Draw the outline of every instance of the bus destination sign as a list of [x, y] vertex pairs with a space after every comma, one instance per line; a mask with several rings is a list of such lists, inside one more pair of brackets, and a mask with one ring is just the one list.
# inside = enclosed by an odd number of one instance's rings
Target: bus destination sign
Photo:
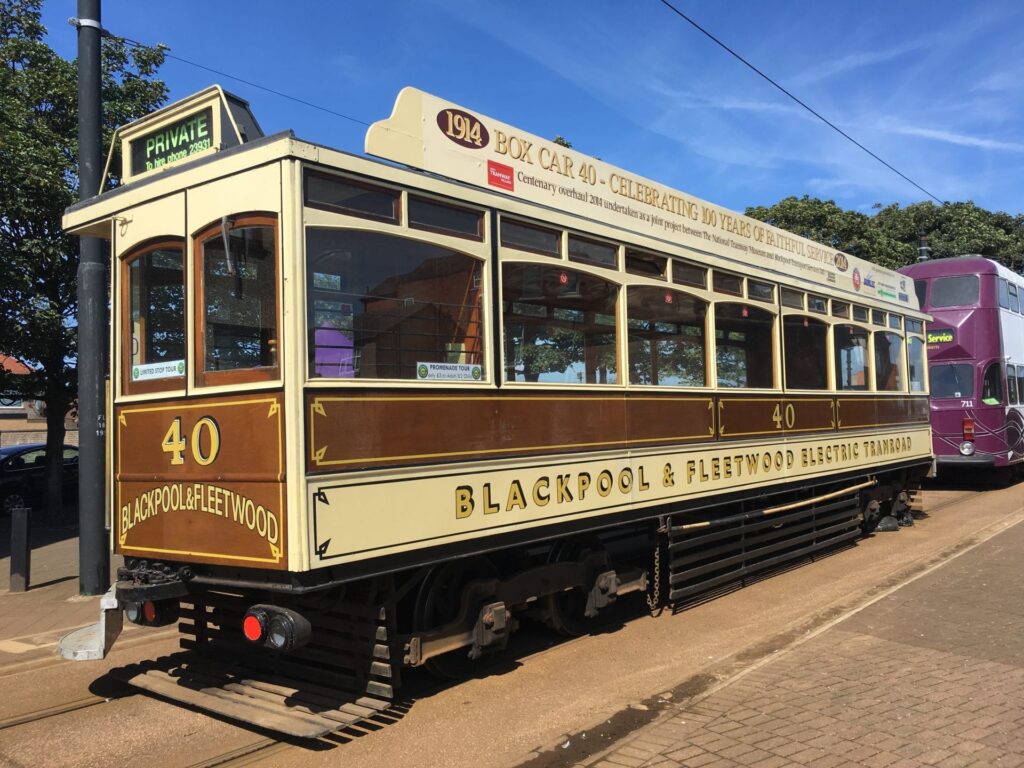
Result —
[[189, 114], [170, 124], [166, 124], [131, 141], [131, 172], [133, 176], [172, 164], [210, 149], [213, 145], [213, 107], [208, 107]]

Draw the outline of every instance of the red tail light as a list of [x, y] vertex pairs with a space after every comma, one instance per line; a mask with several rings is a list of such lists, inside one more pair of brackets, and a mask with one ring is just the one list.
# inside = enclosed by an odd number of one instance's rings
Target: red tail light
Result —
[[974, 420], [970, 418], [964, 418], [962, 424], [963, 440], [973, 440], [975, 436], [975, 429]]

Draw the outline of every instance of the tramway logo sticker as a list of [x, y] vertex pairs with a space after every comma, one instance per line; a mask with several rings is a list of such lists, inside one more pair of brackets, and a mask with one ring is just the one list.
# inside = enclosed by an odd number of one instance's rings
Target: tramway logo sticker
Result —
[[855, 268], [852, 274], [852, 281], [854, 289], [858, 291], [861, 289], [861, 275], [859, 269]]
[[487, 161], [487, 180], [489, 185], [510, 191], [514, 191], [514, 169], [510, 166], [490, 160]]

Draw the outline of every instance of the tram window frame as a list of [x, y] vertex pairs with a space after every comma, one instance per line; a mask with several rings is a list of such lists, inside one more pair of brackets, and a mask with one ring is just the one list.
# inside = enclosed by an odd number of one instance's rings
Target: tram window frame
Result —
[[924, 326], [923, 321], [911, 318], [905, 318], [905, 329], [907, 333], [911, 333], [924, 334]]
[[913, 335], [906, 337], [907, 365], [907, 381], [910, 394], [919, 393], [924, 394], [926, 390], [925, 383], [925, 372], [927, 368], [927, 356], [925, 339]]
[[[987, 405], [1005, 405], [1003, 386], [1003, 379], [1002, 364], [999, 360], [989, 363], [985, 368], [982, 378], [981, 395], [980, 394], [982, 404]], [[986, 393], [991, 393], [987, 398]]]
[[204, 245], [221, 237], [223, 222], [217, 221], [209, 224], [193, 234], [194, 316], [194, 380], [197, 387], [271, 382], [280, 380], [282, 355], [282, 281], [280, 228], [277, 214], [268, 212], [238, 214], [229, 217], [228, 234], [236, 230], [254, 228], [268, 228], [272, 229], [274, 281], [275, 324], [273, 337], [267, 339], [267, 345], [273, 352], [274, 364], [221, 370], [206, 370], [206, 284], [204, 268], [205, 260]]
[[1020, 305], [1017, 287], [1014, 283], [1008, 283], [1009, 309], [1013, 312], [1019, 314], [1020, 312]]
[[[663, 281], [667, 280], [669, 258], [649, 252], [626, 247], [624, 255], [624, 262], [625, 272], [629, 274]], [[639, 264], [647, 264], [649, 268], [638, 267]]]
[[[487, 260], [456, 245], [420, 237], [413, 231], [310, 225], [304, 229], [307, 355], [306, 375], [309, 382], [329, 381], [356, 384], [374, 383], [472, 385], [489, 384], [488, 357], [490, 341], [485, 279]], [[441, 380], [428, 378], [430, 364], [459, 364], [473, 367], [457, 371], [460, 378]], [[383, 286], [378, 294], [370, 294], [370, 286]], [[463, 296], [462, 305], [450, 297]], [[472, 294], [476, 303], [464, 303]]]
[[886, 314], [883, 310], [873, 309], [871, 311], [871, 324], [873, 325], [885, 327], [887, 326], [886, 318]]
[[[677, 258], [671, 258], [671, 282], [678, 285], [694, 287], [707, 290], [708, 284], [707, 279], [708, 271], [707, 267], [699, 265]], [[683, 275], [693, 274], [693, 279], [691, 279]]]
[[869, 313], [867, 308], [862, 306], [854, 305], [853, 308], [853, 320], [857, 322], [868, 323], [869, 321]]
[[[618, 271], [620, 259], [620, 248], [618, 244], [584, 236], [570, 232], [568, 236], [567, 250], [568, 260], [575, 263], [580, 263], [600, 268]], [[602, 260], [603, 258], [593, 257], [588, 253], [588, 249], [611, 251], [611, 261]]]
[[[501, 311], [502, 327], [501, 378], [504, 383], [513, 386], [536, 386], [623, 387], [624, 369], [621, 347], [623, 328], [619, 320], [623, 291], [621, 283], [605, 275], [564, 263], [559, 264], [506, 259], [501, 262]], [[527, 380], [525, 367], [520, 375], [517, 363], [516, 347], [510, 334], [517, 321], [525, 329], [529, 318], [536, 318], [544, 331], [551, 329], [562, 329], [587, 335], [587, 329], [576, 330], [576, 313], [582, 313], [585, 326], [587, 312], [610, 318], [610, 331], [604, 333], [590, 332], [595, 336], [612, 334], [612, 343], [588, 348], [584, 337], [583, 359], [573, 361], [562, 371], [537, 371], [535, 380]], [[597, 281], [613, 292], [612, 305], [603, 312], [572, 305], [574, 300], [583, 298], [583, 281]], [[540, 282], [535, 295], [515, 298], [509, 288], [517, 283], [510, 270], [539, 270]], [[592, 371], [597, 379], [602, 368], [595, 359], [588, 360], [588, 355], [602, 355], [604, 348], [611, 349], [614, 368], [605, 371], [606, 381], [592, 380], [587, 378]], [[540, 380], [546, 374], [563, 375], [578, 365], [583, 365], [583, 378], [577, 370], [577, 381]], [[549, 297], [547, 278], [556, 271], [558, 284], [566, 286], [567, 292], [558, 297], [559, 288]], [[520, 305], [520, 313], [514, 314], [516, 305]], [[531, 311], [523, 311], [527, 306], [536, 307]], [[557, 321], [547, 325], [548, 320]]]
[[[134, 248], [121, 258], [120, 336], [121, 342], [121, 390], [124, 395], [146, 394], [187, 389], [187, 377], [190, 353], [188, 338], [189, 326], [187, 314], [188, 285], [185, 238], [168, 236], [150, 240]], [[186, 369], [181, 375], [168, 376], [150, 380], [133, 381], [131, 375], [134, 364], [132, 357], [133, 326], [131, 269], [138, 261], [159, 251], [168, 251], [177, 250], [181, 261], [182, 295], [181, 329], [182, 333], [182, 361]]]
[[[778, 327], [778, 314], [761, 306], [751, 306], [745, 301], [727, 301], [715, 301], [710, 311], [713, 315], [714, 341], [714, 362], [716, 388], [732, 390], [738, 389], [771, 390], [778, 389], [780, 376], [777, 363]], [[742, 366], [745, 381], [749, 382], [752, 377], [748, 374], [752, 367], [748, 365], [746, 352], [750, 350], [760, 350], [769, 364], [768, 368], [770, 383], [753, 385], [747, 384], [722, 384], [723, 350], [730, 346], [745, 348]], [[745, 332], [737, 330], [724, 330], [722, 320], [734, 320], [738, 318], [724, 318], [720, 316], [721, 310], [738, 306], [741, 319], [752, 320], [751, 314], [767, 316], [769, 320], [769, 343], [766, 349], [756, 339], [748, 343]], [[763, 378], [764, 370], [757, 370], [759, 378]], [[740, 341], [744, 344], [729, 344], [728, 341]], [[734, 334], [743, 334], [743, 338], [732, 338]]]
[[[905, 354], [905, 341], [902, 335], [888, 330], [873, 331], [872, 338], [874, 373], [874, 391], [879, 392], [904, 392], [908, 389], [906, 385]], [[883, 367], [880, 363], [880, 356], [881, 352], [879, 342], [880, 336], [891, 345], [894, 339], [899, 348], [894, 355], [890, 350], [887, 371], [889, 377], [886, 381], [882, 381]], [[895, 370], [895, 379], [891, 377]]]
[[[482, 210], [458, 205], [437, 199], [411, 193], [407, 194], [407, 209], [406, 213], [409, 228], [417, 230], [452, 236], [482, 242], [484, 238], [484, 214]], [[445, 226], [441, 224], [432, 224], [414, 220], [413, 205], [421, 205], [434, 209], [443, 209], [476, 217], [476, 227], [474, 231], [464, 230]]]
[[744, 295], [744, 279], [742, 276], [717, 269], [713, 271], [712, 283], [714, 292], [742, 298]]
[[823, 315], [828, 315], [828, 299], [825, 297], [809, 293], [807, 296], [807, 311]]
[[[401, 224], [401, 190], [354, 179], [347, 176], [306, 169], [303, 176], [303, 201], [307, 207], [386, 223]], [[314, 178], [343, 186], [347, 186], [391, 198], [392, 210], [391, 215], [368, 209], [311, 199], [310, 183]]]
[[[783, 350], [783, 373], [786, 390], [826, 391], [830, 389], [829, 374], [829, 348], [830, 324], [827, 320], [800, 313], [788, 313], [782, 316]], [[820, 382], [816, 381], [809, 386], [804, 386], [807, 380], [794, 382], [799, 377], [820, 377]], [[810, 331], [812, 327], [821, 334], [818, 340], [813, 338]], [[806, 366], [809, 361], [812, 365], [816, 358], [818, 365], [813, 367]], [[820, 349], [811, 349], [814, 343], [819, 343]], [[805, 338], [795, 338], [802, 333]]]
[[[832, 352], [835, 390], [841, 392], [866, 392], [871, 391], [874, 381], [873, 374], [873, 361], [871, 355], [871, 332], [862, 326], [849, 323], [833, 324], [832, 335]], [[843, 361], [840, 347], [841, 335], [844, 329], [848, 336], [856, 336], [863, 339], [864, 345], [852, 345], [861, 349], [862, 362], [856, 373], [850, 368], [850, 380], [858, 376], [863, 376], [863, 385], [843, 385], [842, 367]], [[853, 358], [851, 353], [850, 357], [851, 363]]]
[[[516, 218], [502, 216], [499, 227], [498, 241], [502, 247], [535, 254], [561, 259], [563, 250], [563, 234], [562, 230], [537, 224]], [[528, 244], [510, 242], [506, 240], [506, 233], [517, 228], [553, 236], [556, 244], [554, 250], [548, 250], [541, 247], [534, 247]]]
[[[709, 378], [708, 366], [709, 346], [708, 335], [709, 303], [706, 299], [687, 292], [667, 287], [644, 285], [626, 285], [625, 290], [627, 359], [628, 379], [630, 386], [645, 387], [703, 388], [708, 386]], [[661, 356], [661, 343], [676, 345], [696, 344], [700, 346], [700, 383], [665, 383], [661, 380], [660, 367], [653, 365]], [[641, 312], [636, 308], [645, 306], [644, 299], [661, 293], [665, 304], [681, 305], [681, 301], [689, 302], [699, 323], [686, 324], [669, 317], [650, 319], [651, 313], [646, 317], [637, 317]], [[641, 381], [639, 359], [644, 354], [646, 359], [642, 373], [648, 377], [650, 381]], [[684, 327], [691, 329], [699, 328], [699, 333], [679, 332]], [[645, 341], [653, 346], [644, 351], [640, 348]], [[656, 302], [648, 301], [647, 306], [653, 305], [657, 306]], [[677, 332], [672, 334], [672, 325]]]
[[896, 330], [902, 330], [902, 324], [901, 317], [894, 313], [890, 313], [888, 317], [888, 328]]
[[1017, 373], [1018, 391], [1021, 396], [1023, 402], [1024, 400], [1024, 366], [1017, 366]]
[[831, 316], [840, 318], [849, 319], [850, 315], [851, 307], [850, 303], [834, 300], [831, 301]]
[[775, 304], [775, 287], [773, 284], [748, 278], [747, 283], [747, 298], [753, 301], [757, 301], [771, 304]]
[[805, 292], [785, 287], [781, 288], [780, 302], [782, 306], [801, 310], [805, 310]]

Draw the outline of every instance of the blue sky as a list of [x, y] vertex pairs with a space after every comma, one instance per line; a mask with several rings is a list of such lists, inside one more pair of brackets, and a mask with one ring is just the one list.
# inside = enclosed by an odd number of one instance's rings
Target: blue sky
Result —
[[[173, 54], [369, 122], [387, 117], [399, 88], [409, 84], [542, 136], [564, 135], [578, 150], [736, 211], [802, 194], [832, 199], [843, 207], [870, 213], [873, 203], [914, 203], [927, 197], [817, 120], [655, 0], [420, 0], [245, 2], [103, 0], [103, 24], [114, 33], [148, 43], [166, 43]], [[1024, 4], [1016, 0], [830, 0], [826, 2], [728, 0], [712, 3], [677, 0], [676, 6], [829, 119], [942, 200], [972, 200], [991, 211], [1024, 212]], [[161, 72], [175, 100], [215, 82], [249, 100], [266, 133], [292, 128], [299, 137], [361, 154], [365, 127], [170, 59]], [[74, 56], [75, 32], [65, 21], [76, 12], [73, 0], [47, 0], [43, 10], [52, 45], [65, 56]]]

